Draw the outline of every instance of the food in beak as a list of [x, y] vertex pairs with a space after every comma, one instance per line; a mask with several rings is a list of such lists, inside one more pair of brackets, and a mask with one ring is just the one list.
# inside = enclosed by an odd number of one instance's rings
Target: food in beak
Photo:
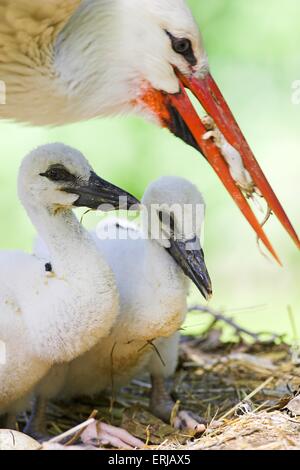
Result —
[[[290, 221], [263, 173], [222, 95], [210, 73], [206, 73], [202, 78], [198, 78], [193, 75], [187, 76], [176, 70], [180, 88], [178, 93], [171, 94], [148, 88], [141, 100], [160, 120], [162, 126], [167, 128], [178, 137], [201, 152], [213, 168], [245, 217], [274, 258], [281, 264], [280, 260], [248, 202], [247, 197], [255, 192], [263, 197], [271, 210], [277, 217], [300, 249], [300, 241]], [[194, 95], [212, 120], [214, 128], [224, 140], [228, 146], [229, 152], [223, 152], [215, 138], [207, 138], [207, 121], [202, 122], [191, 102], [186, 92], [185, 88], [189, 89]]]
[[228, 143], [223, 135], [219, 130], [210, 116], [205, 116], [201, 119], [203, 123], [208, 132], [203, 136], [203, 140], [207, 140], [211, 139], [220, 150], [222, 155], [227, 163], [228, 164], [230, 173], [237, 185], [245, 194], [246, 196], [251, 198], [258, 191], [249, 173], [245, 168], [241, 157], [238, 151]]

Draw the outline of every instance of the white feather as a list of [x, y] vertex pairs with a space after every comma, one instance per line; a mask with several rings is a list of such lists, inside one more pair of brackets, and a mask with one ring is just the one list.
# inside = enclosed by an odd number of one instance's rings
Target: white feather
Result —
[[6, 359], [0, 366], [0, 414], [10, 410], [14, 403], [24, 397], [48, 371], [52, 365], [69, 361], [92, 348], [102, 336], [108, 335], [118, 313], [118, 296], [113, 274], [87, 231], [81, 226], [70, 208], [78, 196], [64, 193], [52, 182], [40, 176], [52, 163], [60, 163], [83, 179], [88, 179], [91, 169], [87, 161], [79, 152], [59, 144], [54, 144], [39, 148], [30, 154], [23, 162], [20, 170], [18, 187], [21, 200], [32, 222], [49, 247], [53, 272], [51, 276], [46, 273], [45, 262], [32, 255], [17, 251], [9, 252], [0, 252], [0, 339], [5, 345]]

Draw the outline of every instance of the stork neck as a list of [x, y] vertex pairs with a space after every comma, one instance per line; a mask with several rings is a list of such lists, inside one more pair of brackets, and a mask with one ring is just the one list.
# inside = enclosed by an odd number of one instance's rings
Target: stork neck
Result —
[[42, 207], [37, 208], [32, 205], [26, 209], [28, 214], [38, 233], [47, 245], [50, 255], [50, 260], [53, 270], [57, 275], [64, 276], [71, 273], [73, 277], [78, 270], [80, 271], [84, 270], [83, 264], [87, 264], [91, 270], [96, 260], [97, 270], [101, 271], [101, 267], [105, 264], [95, 246], [89, 234], [79, 222], [74, 213], [69, 209], [54, 211], [48, 208]]
[[83, 0], [80, 6], [65, 27], [60, 33], [56, 42], [54, 64], [60, 87], [64, 95], [68, 96], [69, 100], [68, 106], [72, 106], [72, 121], [88, 119], [102, 115], [111, 115], [126, 109], [130, 100], [130, 92], [126, 79], [127, 75], [126, 66], [121, 65], [124, 60], [124, 53], [122, 53], [121, 24], [122, 13], [118, 0]]

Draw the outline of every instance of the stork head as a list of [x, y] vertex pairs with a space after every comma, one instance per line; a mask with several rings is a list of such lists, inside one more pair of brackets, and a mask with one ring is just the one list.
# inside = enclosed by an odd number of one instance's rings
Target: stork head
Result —
[[188, 75], [192, 73], [198, 76], [208, 71], [208, 61], [199, 29], [185, 0], [121, 0], [126, 5], [127, 17], [123, 24], [121, 34], [123, 34], [122, 49], [128, 63], [139, 71], [141, 84], [145, 89], [150, 88], [170, 94], [176, 94], [181, 90], [176, 70]]
[[[74, 15], [58, 37], [55, 47], [55, 59], [56, 75], [67, 89], [68, 102], [67, 111], [72, 119], [92, 118], [101, 115], [110, 115], [121, 112], [134, 111], [166, 128], [202, 154], [213, 168], [240, 209], [259, 237], [277, 260], [277, 255], [247, 201], [247, 197], [255, 191], [264, 197], [268, 204], [300, 249], [300, 241], [281, 205], [264, 175], [209, 70], [207, 57], [198, 27], [185, 0], [113, 0], [109, 1], [83, 0]], [[207, 139], [207, 129], [188, 97], [186, 88], [194, 94], [226, 143], [232, 146], [240, 166], [235, 174], [246, 174], [249, 185], [243, 194], [243, 187], [231, 171], [221, 150], [212, 138]]]
[[149, 118], [155, 119], [162, 127], [168, 128], [171, 132], [201, 153], [213, 168], [240, 209], [259, 237], [277, 260], [279, 259], [247, 201], [249, 191], [244, 194], [239, 181], [235, 180], [220, 149], [212, 139], [206, 139], [207, 128], [193, 106], [185, 90], [190, 90], [202, 106], [206, 114], [210, 116], [227, 143], [231, 145], [238, 153], [243, 166], [242, 171], [249, 173], [249, 187], [251, 192], [256, 191], [264, 197], [269, 207], [276, 215], [295, 242], [300, 247], [299, 239], [281, 205], [263, 173], [209, 70], [207, 57], [198, 27], [185, 0], [123, 0], [122, 2], [126, 8], [126, 16], [123, 22], [124, 37], [122, 42], [122, 51], [131, 67], [131, 75], [134, 79], [134, 86], [139, 83], [139, 94], [132, 102], [136, 111]]
[[204, 255], [200, 240], [202, 231], [205, 212], [205, 203], [201, 194], [193, 184], [182, 178], [167, 176], [169, 177], [163, 177], [151, 184], [147, 189], [144, 195], [143, 200], [142, 218], [144, 231], [147, 231], [150, 237], [166, 249], [183, 271], [195, 284], [206, 299], [209, 299], [212, 294], [212, 287], [211, 282], [205, 262]]
[[70, 209], [74, 207], [87, 207], [91, 209], [111, 210], [124, 209], [130, 209], [139, 203], [133, 196], [97, 176], [84, 156], [78, 151], [62, 144], [57, 143], [39, 147], [30, 153], [23, 161], [19, 173], [18, 187], [20, 199], [25, 206], [44, 207], [50, 211], [55, 212], [60, 209]]

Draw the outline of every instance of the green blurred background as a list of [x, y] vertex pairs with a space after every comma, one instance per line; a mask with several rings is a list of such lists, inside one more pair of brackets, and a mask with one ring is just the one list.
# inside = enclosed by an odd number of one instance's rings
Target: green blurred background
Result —
[[[130, 117], [89, 122], [50, 130], [0, 123], [0, 218], [1, 222], [0, 241], [1, 249], [21, 248], [29, 251], [35, 233], [16, 197], [16, 181], [19, 164], [23, 156], [35, 146], [53, 141], [62, 141], [81, 150], [103, 177], [125, 188], [140, 197], [148, 183], [161, 175], [181, 175], [193, 181], [204, 193], [208, 206], [205, 230], [205, 247], [207, 262], [214, 285], [214, 296], [210, 306], [224, 308], [242, 324], [255, 330], [271, 330], [292, 335], [286, 307], [291, 304], [300, 331], [300, 280], [299, 257], [297, 250], [275, 219], [268, 224], [267, 231], [284, 264], [284, 269], [265, 259], [259, 252], [254, 235], [209, 167], [195, 152], [168, 133], [138, 119]], [[202, 30], [214, 77], [228, 100], [257, 157], [298, 231], [300, 232], [299, 188], [300, 174], [300, 105], [292, 104], [292, 83], [300, 78], [300, 0], [188, 0]], [[84, 221], [91, 227], [96, 221], [90, 214]], [[203, 324], [203, 318], [193, 317], [188, 323]], [[193, 291], [191, 302], [201, 301], [200, 296]]]

